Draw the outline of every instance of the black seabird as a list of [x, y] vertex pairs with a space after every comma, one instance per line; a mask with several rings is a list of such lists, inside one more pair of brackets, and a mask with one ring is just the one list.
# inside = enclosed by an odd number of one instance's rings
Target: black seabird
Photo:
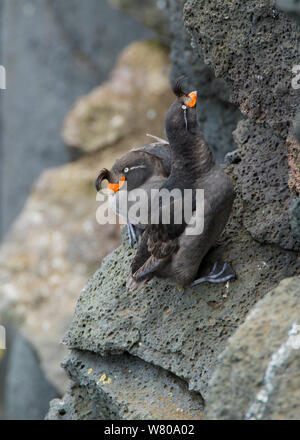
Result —
[[204, 228], [202, 234], [192, 235], [187, 235], [187, 227], [189, 223], [184, 221], [179, 225], [174, 221], [176, 205], [176, 201], [172, 201], [169, 206], [171, 213], [171, 220], [169, 224], [163, 224], [162, 219], [164, 206], [160, 205], [158, 224], [152, 224], [150, 219], [141, 241], [136, 255], [132, 263], [127, 285], [132, 290], [136, 290], [155, 276], [161, 278], [169, 279], [182, 286], [198, 284], [205, 281], [216, 283], [223, 282], [236, 277], [229, 263], [217, 262], [207, 276], [197, 279], [197, 274], [204, 256], [215, 243], [222, 232], [230, 215], [234, 198], [234, 192], [231, 180], [219, 165], [215, 163], [211, 152], [198, 126], [196, 115], [197, 95], [195, 91], [187, 95], [182, 89], [180, 80], [174, 87], [174, 92], [178, 98], [170, 107], [166, 117], [166, 131], [171, 150], [172, 163], [170, 175], [162, 187], [168, 190], [179, 189], [183, 195], [185, 189], [191, 189], [193, 193], [193, 215], [195, 211], [195, 189], [204, 189]]
[[[118, 200], [114, 201], [116, 208], [116, 213], [122, 217], [127, 222], [130, 246], [133, 246], [139, 235], [145, 230], [145, 224], [133, 224], [128, 221], [126, 212], [121, 211], [119, 200], [122, 195], [122, 182], [126, 182], [127, 198], [137, 189], [141, 189], [145, 191], [149, 201], [151, 189], [159, 189], [170, 175], [171, 169], [171, 156], [169, 144], [168, 142], [155, 136], [149, 135], [156, 141], [139, 148], [131, 150], [115, 162], [111, 170], [103, 169], [97, 178], [95, 184], [97, 191], [101, 189], [102, 180], [108, 180], [109, 183], [108, 188], [113, 191], [113, 197]], [[128, 202], [127, 208], [129, 209], [132, 203]]]

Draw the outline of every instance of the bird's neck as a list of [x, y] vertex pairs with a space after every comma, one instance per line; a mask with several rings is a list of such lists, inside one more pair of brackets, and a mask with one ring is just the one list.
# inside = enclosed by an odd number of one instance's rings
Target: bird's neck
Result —
[[185, 176], [184, 180], [187, 179], [194, 183], [201, 175], [201, 177], [210, 171], [215, 164], [213, 156], [208, 145], [205, 141], [202, 134], [201, 134], [186, 136], [184, 141], [171, 143], [172, 159], [172, 165], [171, 174], [175, 176], [181, 177]]

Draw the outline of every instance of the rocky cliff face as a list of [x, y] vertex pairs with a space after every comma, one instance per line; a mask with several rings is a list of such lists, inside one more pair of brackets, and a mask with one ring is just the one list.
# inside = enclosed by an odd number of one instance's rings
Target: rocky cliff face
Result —
[[294, 180], [299, 166], [299, 161], [295, 159], [296, 164], [289, 169], [287, 152], [293, 148], [293, 131], [292, 126], [296, 115], [299, 93], [291, 87], [292, 76], [292, 68], [300, 60], [299, 45], [299, 30], [295, 22], [277, 9], [274, 1], [234, 3], [204, 1], [198, 2], [190, 0], [185, 5], [185, 21], [193, 40], [195, 46], [201, 48], [205, 61], [213, 67], [216, 76], [224, 78], [230, 86], [230, 100], [236, 104], [247, 119], [238, 125], [235, 138], [244, 158], [234, 171], [244, 204], [243, 224], [255, 240], [277, 244], [286, 249], [299, 249], [299, 245], [293, 236], [290, 226], [289, 207], [294, 196], [299, 196], [295, 187], [293, 196], [288, 186], [288, 175]]
[[207, 418], [212, 419], [292, 419], [297, 420], [300, 416], [299, 405], [300, 330], [299, 320], [300, 312], [300, 276], [283, 280], [279, 286], [266, 295], [251, 311], [246, 320], [229, 340], [226, 348], [220, 357], [210, 385], [210, 390], [206, 400], [207, 408]]
[[[274, 0], [250, 1], [188, 0], [184, 6], [185, 39], [189, 35], [191, 46], [182, 52], [183, 33], [173, 33], [173, 62], [175, 70], [187, 69], [191, 82], [198, 85], [202, 78], [195, 66], [200, 53], [202, 71], [208, 71], [214, 85], [227, 83], [226, 92], [221, 88], [227, 110], [233, 112], [237, 106], [243, 115], [233, 134], [240, 151], [228, 159], [227, 173], [233, 178], [237, 195], [231, 218], [217, 246], [210, 251], [203, 265], [208, 269], [216, 259], [231, 261], [238, 275], [237, 280], [223, 285], [202, 285], [182, 291], [166, 282], [155, 280], [138, 293], [129, 293], [124, 285], [134, 250], [128, 248], [126, 236], [122, 246], [108, 256], [80, 294], [71, 326], [63, 341], [72, 352], [63, 365], [73, 382], [63, 399], [52, 403], [48, 418], [156, 418], [156, 409], [165, 406], [169, 411], [158, 413], [166, 418], [294, 418], [300, 417], [299, 320], [300, 289], [299, 284], [299, 209], [297, 183], [298, 164], [294, 151], [299, 151], [292, 128], [298, 103], [297, 92], [291, 87], [292, 65], [299, 63], [299, 29], [294, 21], [276, 8]], [[177, 23], [184, 1], [170, 1], [171, 23]], [[203, 64], [203, 60], [210, 66], [209, 72]]]

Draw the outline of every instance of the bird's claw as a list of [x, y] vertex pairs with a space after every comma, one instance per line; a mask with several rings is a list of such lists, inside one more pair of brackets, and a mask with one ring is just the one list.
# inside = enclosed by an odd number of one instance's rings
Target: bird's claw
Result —
[[206, 276], [196, 279], [191, 285], [191, 286], [195, 286], [201, 283], [205, 282], [216, 283], [220, 283], [225, 282], [231, 279], [235, 279], [236, 278], [236, 274], [232, 268], [230, 264], [231, 263], [216, 262], [213, 267], [213, 268], [210, 273]]
[[128, 222], [127, 224], [129, 240], [129, 244], [131, 248], [133, 247], [136, 242], [137, 244], [137, 239], [134, 225]]

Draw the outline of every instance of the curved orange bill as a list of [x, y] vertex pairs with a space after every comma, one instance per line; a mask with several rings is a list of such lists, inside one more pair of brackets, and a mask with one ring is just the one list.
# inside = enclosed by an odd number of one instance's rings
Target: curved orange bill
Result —
[[125, 178], [123, 175], [121, 179], [119, 182], [120, 183], [114, 184], [115, 183], [111, 184], [112, 183], [108, 184], [108, 189], [113, 191], [114, 192], [120, 191], [118, 190], [121, 189], [125, 182]]
[[197, 91], [192, 91], [194, 92], [189, 93], [189, 95], [188, 95], [191, 100], [191, 101], [187, 103], [189, 104], [187, 104], [189, 108], [195, 107], [195, 106], [197, 102]]

